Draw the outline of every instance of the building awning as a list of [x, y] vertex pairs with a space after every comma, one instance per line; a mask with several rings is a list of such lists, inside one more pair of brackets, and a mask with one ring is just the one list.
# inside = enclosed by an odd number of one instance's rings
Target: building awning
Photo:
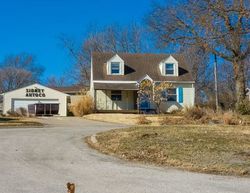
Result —
[[136, 84], [134, 83], [118, 83], [120, 84], [116, 83], [94, 83], [94, 89], [97, 90], [138, 90], [138, 88]]

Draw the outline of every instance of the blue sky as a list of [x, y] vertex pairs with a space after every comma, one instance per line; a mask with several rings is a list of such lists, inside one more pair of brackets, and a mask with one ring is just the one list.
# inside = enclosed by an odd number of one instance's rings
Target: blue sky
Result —
[[71, 63], [70, 59], [66, 52], [62, 47], [58, 38], [62, 33], [79, 41], [84, 38], [89, 25], [96, 25], [101, 26], [116, 23], [123, 24], [127, 24], [131, 22], [140, 22], [148, 11], [149, 11], [152, 0], [82, 0], [0, 0], [0, 62], [6, 55], [24, 52], [33, 54], [37, 57], [37, 61], [46, 68], [44, 78], [52, 75], [59, 76], [65, 72], [70, 67]]

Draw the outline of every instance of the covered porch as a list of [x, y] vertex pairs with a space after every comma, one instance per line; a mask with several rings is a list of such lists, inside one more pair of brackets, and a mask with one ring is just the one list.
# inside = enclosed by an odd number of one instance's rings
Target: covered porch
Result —
[[95, 91], [94, 89], [95, 108], [96, 112], [125, 112], [136, 113], [137, 111], [137, 99], [138, 95], [137, 93], [138, 89], [135, 83], [123, 83], [119, 84], [109, 83], [95, 83], [94, 85]]
[[137, 91], [135, 90], [95, 90], [95, 110], [98, 112], [131, 112], [136, 113], [137, 111]]
[[[158, 112], [155, 105], [148, 97], [143, 98], [143, 97], [138, 98], [138, 87], [135, 83], [133, 84], [123, 83], [119, 84], [109, 83], [101, 83], [99, 84], [95, 84], [94, 97], [95, 101], [95, 112], [104, 113], [139, 113], [154, 114]], [[183, 108], [183, 107], [180, 103], [180, 94], [175, 87], [169, 95], [169, 100], [163, 101], [160, 106], [160, 110], [163, 112], [170, 112], [170, 111]]]

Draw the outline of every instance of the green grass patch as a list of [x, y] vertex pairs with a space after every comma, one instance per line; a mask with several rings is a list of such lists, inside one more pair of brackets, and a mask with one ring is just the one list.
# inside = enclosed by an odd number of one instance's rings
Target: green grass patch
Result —
[[246, 126], [236, 126], [212, 125], [184, 126], [178, 125], [180, 126], [134, 127], [127, 129], [121, 129], [100, 133], [97, 136], [98, 144], [92, 144], [88, 141], [92, 146], [106, 154], [112, 154], [127, 160], [136, 161], [164, 166], [170, 166], [187, 170], [201, 172], [218, 174], [250, 176], [250, 127]]

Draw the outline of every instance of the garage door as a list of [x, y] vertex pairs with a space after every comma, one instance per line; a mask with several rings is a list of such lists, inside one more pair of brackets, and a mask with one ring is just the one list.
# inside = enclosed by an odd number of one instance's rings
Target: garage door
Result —
[[48, 104], [58, 104], [58, 100], [26, 100], [14, 99], [13, 102], [13, 109], [15, 110], [21, 107], [27, 109], [28, 109], [28, 105], [33, 104], [39, 103]]

